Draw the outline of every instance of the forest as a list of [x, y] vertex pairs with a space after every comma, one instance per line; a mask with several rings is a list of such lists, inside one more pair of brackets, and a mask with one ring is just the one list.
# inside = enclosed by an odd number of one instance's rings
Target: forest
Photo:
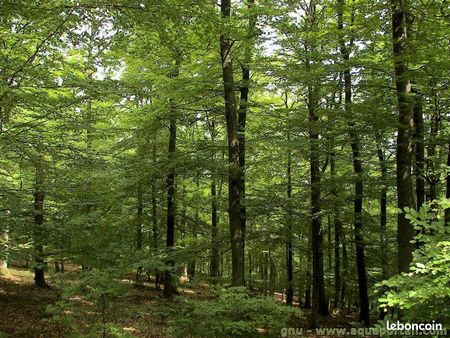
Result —
[[450, 319], [450, 1], [441, 0], [0, 0], [0, 337], [34, 338], [41, 337], [306, 337], [381, 336], [380, 330], [410, 327], [404, 323], [429, 323], [416, 332], [395, 332], [390, 335], [444, 337]]

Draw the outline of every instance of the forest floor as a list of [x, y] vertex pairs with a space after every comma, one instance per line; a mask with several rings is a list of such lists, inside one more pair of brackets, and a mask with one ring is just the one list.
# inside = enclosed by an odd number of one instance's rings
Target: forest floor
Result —
[[[33, 275], [29, 270], [14, 268], [0, 274], [0, 338], [44, 338], [63, 337], [67, 336], [68, 330], [61, 324], [67, 324], [54, 319], [52, 314], [48, 310], [49, 306], [57, 304], [58, 298], [56, 291], [50, 288], [46, 289], [35, 288], [33, 284]], [[131, 300], [121, 304], [117, 303], [109, 309], [108, 315], [114, 317], [115, 326], [119, 327], [131, 337], [165, 338], [170, 336], [167, 329], [167, 322], [170, 318], [170, 309], [172, 305], [161, 297], [161, 292], [152, 285], [145, 283], [145, 287], [133, 290]], [[94, 326], [100, 321], [98, 313], [89, 302], [77, 302], [75, 298], [73, 302], [77, 306], [76, 310], [70, 308], [73, 312], [84, 315], [74, 316], [71, 324], [77, 327], [76, 331], [85, 333], [84, 337], [98, 327]], [[199, 300], [210, 298], [209, 290], [204, 286], [200, 286], [194, 289], [190, 288], [180, 288], [179, 293], [183, 296]], [[320, 323], [320, 327], [342, 327], [351, 328], [350, 324], [354, 319], [349, 316], [340, 315], [331, 317], [326, 321]], [[306, 319], [296, 323], [294, 327], [309, 327]], [[305, 337], [317, 337], [314, 333], [305, 329]], [[172, 301], [177, 303], [177, 298]]]

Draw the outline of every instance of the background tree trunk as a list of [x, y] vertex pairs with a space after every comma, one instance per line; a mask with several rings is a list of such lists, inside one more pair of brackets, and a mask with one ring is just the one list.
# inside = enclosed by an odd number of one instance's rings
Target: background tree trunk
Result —
[[342, 229], [342, 226], [339, 213], [339, 207], [337, 187], [336, 177], [335, 160], [335, 154], [333, 151], [330, 155], [330, 168], [332, 183], [332, 194], [334, 198], [333, 206], [334, 236], [334, 294], [333, 307], [336, 308], [340, 307], [340, 303], [339, 301], [341, 286], [341, 273], [340, 268], [341, 264], [340, 257], [340, 241]]
[[[244, 269], [243, 235], [241, 224], [241, 180], [239, 144], [238, 123], [236, 105], [236, 100], [234, 90], [235, 86], [234, 81], [232, 59], [231, 55], [232, 43], [228, 37], [221, 35], [220, 40], [220, 47], [222, 63], [222, 69], [225, 103], [225, 113], [227, 130], [228, 146], [228, 159], [229, 167], [228, 178], [229, 200], [229, 214], [230, 236], [232, 263], [232, 286], [245, 286]], [[229, 20], [231, 13], [231, 0], [221, 0], [221, 13], [224, 21]]]
[[[409, 14], [407, 10], [408, 4], [408, 0], [391, 0], [392, 12], [392, 27], [393, 51], [395, 66], [395, 76], [398, 106], [399, 113], [398, 118], [397, 150], [396, 154], [397, 166], [396, 172], [397, 186], [398, 208], [402, 210], [406, 207], [414, 208], [412, 178], [411, 176], [413, 139], [413, 115], [411, 91], [411, 86], [407, 62], [409, 50], [407, 33], [409, 22]], [[398, 266], [399, 272], [405, 272], [409, 270], [409, 265], [412, 260], [412, 253], [414, 249], [414, 245], [410, 243], [414, 235], [414, 229], [406, 217], [404, 212], [398, 213], [398, 229], [397, 233], [398, 255]]]
[[38, 287], [46, 287], [47, 285], [45, 279], [45, 266], [43, 245], [44, 237], [44, 230], [43, 226], [44, 222], [44, 217], [43, 213], [45, 196], [44, 187], [44, 181], [43, 156], [41, 153], [40, 144], [38, 144], [38, 152], [35, 165], [36, 167], [35, 186], [34, 197], [34, 229], [33, 233], [34, 243], [34, 275], [35, 285]]
[[314, 89], [310, 86], [308, 90], [309, 120], [310, 124], [309, 128], [310, 146], [310, 165], [311, 187], [311, 224], [312, 258], [312, 285], [313, 289], [312, 296], [312, 309], [311, 324], [314, 328], [316, 324], [316, 313], [323, 315], [328, 315], [328, 305], [325, 294], [323, 268], [323, 234], [320, 215], [321, 211], [321, 197], [320, 174], [320, 160], [318, 140], [319, 142], [319, 136], [317, 131], [318, 117], [316, 113], [317, 100], [315, 96]]

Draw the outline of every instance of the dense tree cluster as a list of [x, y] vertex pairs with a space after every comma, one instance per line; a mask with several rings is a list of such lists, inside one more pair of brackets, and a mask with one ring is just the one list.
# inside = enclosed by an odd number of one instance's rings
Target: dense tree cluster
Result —
[[[331, 311], [358, 310], [359, 320], [366, 325], [379, 314], [378, 305], [412, 310], [411, 318], [428, 318], [434, 305], [449, 300], [437, 291], [446, 282], [434, 284], [433, 269], [443, 272], [450, 267], [447, 225], [450, 221], [450, 85], [450, 4], [445, 0], [410, 1], [290, 0], [195, 1], [181, 0], [56, 0], [14, 1], [0, 0], [0, 221], [2, 266], [22, 264], [34, 270], [36, 286], [46, 287], [48, 270], [64, 271], [66, 265], [110, 273], [112, 278], [132, 272], [138, 287], [151, 275], [166, 297], [172, 297], [182, 276], [221, 285], [244, 286], [258, 294], [284, 293], [286, 302], [311, 310], [311, 325], [316, 325], [317, 315], [327, 316]], [[402, 300], [408, 288], [419, 288], [425, 277], [435, 292]], [[444, 312], [442, 322], [450, 320]]]

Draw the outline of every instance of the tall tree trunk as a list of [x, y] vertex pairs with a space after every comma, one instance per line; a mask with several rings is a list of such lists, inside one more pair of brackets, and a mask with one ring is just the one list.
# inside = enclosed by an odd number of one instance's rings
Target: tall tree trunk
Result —
[[[151, 242], [150, 244], [152, 248], [154, 255], [157, 255], [158, 247], [158, 229], [157, 208], [157, 204], [156, 185], [154, 180], [151, 185], [151, 194], [152, 216], [152, 230], [151, 228], [152, 233]], [[156, 147], [156, 136], [155, 134], [152, 150], [152, 163], [155, 164], [156, 162], [156, 154], [157, 156]], [[160, 288], [160, 280], [161, 278], [160, 271], [156, 270], [155, 273], [155, 288], [158, 289]]]
[[219, 276], [219, 266], [220, 262], [219, 261], [220, 257], [218, 247], [218, 222], [217, 205], [217, 201], [216, 182], [214, 177], [212, 180], [210, 190], [211, 188], [211, 253], [210, 272], [210, 276], [214, 278]]
[[[446, 184], [446, 198], [449, 199], [450, 199], [450, 140], [448, 143], [447, 167]], [[450, 207], [445, 209], [445, 224], [448, 226], [450, 226]]]
[[318, 125], [318, 117], [316, 113], [317, 102], [316, 93], [310, 85], [308, 91], [309, 118], [310, 158], [311, 194], [311, 222], [312, 256], [312, 277], [313, 281], [311, 326], [316, 326], [316, 313], [323, 315], [328, 315], [328, 306], [325, 294], [323, 268], [323, 233], [321, 223], [321, 207], [320, 162]]
[[[343, 277], [344, 276], [348, 276], [349, 272], [350, 272], [349, 268], [348, 255], [346, 238], [345, 234], [342, 230], [341, 232], [342, 252], [343, 267], [342, 272]], [[347, 297], [347, 279], [343, 278], [342, 282], [340, 299], [341, 307], [345, 307], [345, 301]]]
[[311, 273], [312, 267], [311, 260], [312, 246], [311, 239], [311, 235], [309, 232], [307, 242], [307, 259], [306, 274], [305, 278], [306, 280], [305, 297], [304, 308], [307, 309], [311, 309], [311, 295], [312, 277]]
[[[228, 178], [229, 200], [229, 218], [232, 266], [232, 286], [245, 286], [244, 273], [244, 265], [243, 236], [241, 224], [241, 178], [239, 146], [238, 124], [235, 93], [234, 92], [235, 83], [234, 83], [232, 59], [231, 54], [232, 44], [229, 38], [221, 34], [220, 41], [220, 50], [221, 54], [225, 104], [225, 113], [227, 129], [228, 147], [228, 159], [229, 167]], [[221, 14], [224, 22], [228, 21], [231, 16], [231, 0], [221, 0]]]
[[[165, 272], [164, 277], [164, 295], [166, 298], [170, 298], [175, 288], [173, 281], [173, 268], [175, 263], [172, 257], [171, 257], [175, 239], [175, 173], [174, 160], [176, 148], [177, 124], [175, 113], [170, 101], [169, 138], [168, 154], [169, 164], [169, 172], [166, 179], [167, 185], [167, 223], [166, 246], [169, 255], [169, 259], [167, 262], [168, 268]], [[170, 78], [175, 78], [179, 76], [180, 56], [175, 56], [175, 68]]]
[[418, 211], [425, 201], [425, 182], [424, 178], [425, 174], [424, 167], [425, 163], [424, 140], [424, 123], [423, 119], [422, 98], [420, 94], [416, 93], [415, 97], [414, 106], [414, 117], [415, 131], [414, 135], [415, 143], [415, 165], [416, 187], [416, 208]]
[[362, 233], [363, 224], [362, 223], [363, 199], [363, 173], [362, 164], [360, 156], [360, 151], [359, 138], [355, 130], [355, 126], [353, 122], [351, 69], [349, 64], [350, 58], [350, 53], [349, 49], [353, 42], [351, 37], [350, 47], [346, 45], [343, 34], [343, 22], [344, 0], [338, 0], [338, 28], [341, 32], [340, 39], [340, 49], [344, 65], [344, 91], [345, 113], [350, 120], [348, 122], [352, 153], [353, 163], [353, 168], [355, 176], [354, 189], [354, 231], [356, 250], [356, 257], [358, 281], [359, 293], [359, 302], [360, 308], [359, 321], [363, 321], [366, 326], [370, 325], [369, 312], [369, 306], [367, 280], [367, 275], [365, 263], [364, 244]]
[[[169, 139], [169, 146], [168, 151], [170, 166], [169, 173], [166, 178], [167, 184], [167, 223], [166, 246], [169, 255], [171, 255], [175, 239], [175, 169], [173, 166], [173, 162], [176, 149], [176, 134], [177, 126], [175, 117], [170, 117], [170, 123], [169, 130], [170, 134]], [[174, 288], [172, 275], [173, 273], [172, 269], [175, 263], [171, 257], [167, 263], [169, 269], [165, 270], [164, 283], [164, 296], [168, 298], [172, 296], [173, 288]]]
[[380, 193], [380, 253], [381, 261], [382, 277], [385, 281], [388, 277], [388, 269], [387, 246], [387, 237], [386, 233], [387, 217], [387, 166], [384, 152], [381, 145], [381, 137], [377, 146], [377, 153], [379, 161], [380, 166], [381, 176], [382, 185]]
[[[406, 207], [414, 208], [413, 194], [412, 175], [411, 177], [413, 138], [413, 115], [411, 91], [411, 86], [407, 61], [409, 51], [408, 40], [408, 27], [410, 19], [408, 9], [408, 0], [391, 0], [392, 14], [392, 30], [393, 52], [395, 67], [395, 76], [398, 106], [399, 115], [398, 119], [397, 150], [396, 156], [397, 164], [396, 174], [397, 182], [397, 186], [398, 208], [402, 210]], [[412, 253], [415, 247], [411, 242], [414, 235], [414, 230], [410, 222], [405, 216], [404, 211], [398, 214], [398, 229], [397, 233], [398, 255], [398, 266], [399, 272], [405, 272], [409, 270], [409, 265], [412, 260]]]
[[[256, 21], [254, 15], [251, 15], [249, 19], [248, 35], [247, 40], [247, 45], [244, 52], [245, 53], [243, 65], [241, 65], [242, 77], [242, 83], [240, 87], [240, 100], [238, 114], [238, 123], [239, 147], [239, 163], [241, 175], [240, 184], [240, 194], [241, 192], [240, 205], [241, 228], [243, 241], [242, 248], [245, 252], [246, 222], [247, 214], [246, 216], [245, 181], [245, 154], [246, 150], [245, 135], [248, 108], [250, 77], [250, 64], [252, 56], [251, 50], [254, 38], [253, 38]], [[254, 0], [248, 0], [247, 4], [250, 11], [254, 4]]]
[[[189, 278], [191, 282], [195, 276], [196, 270], [197, 269], [196, 264], [196, 259], [194, 255], [188, 265], [187, 272], [188, 278]], [[197, 238], [198, 232], [199, 212], [198, 208], [196, 208], [194, 223], [192, 227], [192, 234], [193, 238]], [[199, 191], [200, 190], [199, 185], [199, 180], [197, 176], [196, 183], [197, 191]]]
[[41, 153], [40, 144], [38, 144], [38, 152], [35, 165], [36, 169], [34, 197], [34, 227], [33, 231], [34, 243], [34, 275], [35, 285], [38, 287], [46, 287], [45, 274], [44, 272], [45, 266], [43, 245], [44, 237], [44, 228], [43, 230], [44, 218], [43, 212], [45, 195], [44, 188], [44, 181], [43, 156]]
[[[142, 187], [139, 181], [137, 189], [137, 203], [136, 226], [136, 249], [139, 254], [142, 249], [143, 239], [142, 227], [143, 219], [143, 198]], [[135, 284], [137, 286], [143, 286], [142, 273], [142, 266], [138, 266], [136, 273]]]
[[[210, 186], [211, 202], [211, 247], [210, 270], [210, 276], [214, 278], [219, 276], [220, 260], [220, 255], [218, 247], [218, 217], [217, 194], [217, 186], [216, 181], [217, 173], [215, 169], [211, 169], [211, 182]], [[211, 139], [212, 146], [214, 149], [215, 143], [216, 132], [215, 125], [215, 121], [207, 121], [207, 123]], [[215, 154], [213, 153], [211, 157], [211, 163], [215, 163]]]
[[288, 200], [287, 217], [287, 230], [286, 251], [287, 283], [286, 302], [289, 306], [293, 304], [293, 297], [294, 293], [293, 284], [293, 265], [292, 230], [292, 177], [291, 172], [292, 156], [290, 146], [290, 135], [289, 130], [287, 136], [288, 145], [287, 168], [287, 196]]
[[[440, 118], [437, 114], [433, 114], [431, 121], [431, 125], [429, 137], [429, 143], [427, 149], [427, 157], [426, 161], [427, 165], [427, 179], [429, 186], [429, 190], [427, 196], [428, 202], [432, 202], [436, 200], [437, 196], [436, 187], [439, 179], [436, 174], [436, 164], [435, 166], [436, 158], [435, 160], [436, 152], [437, 140], [436, 140], [439, 130], [439, 122]], [[435, 103], [435, 108], [437, 105]]]
[[335, 154], [333, 151], [330, 155], [330, 169], [332, 180], [332, 194], [334, 198], [333, 206], [334, 222], [334, 294], [333, 307], [336, 308], [340, 307], [339, 301], [341, 286], [341, 273], [340, 268], [341, 264], [340, 257], [340, 241], [342, 229], [342, 224], [340, 218], [337, 185], [336, 179], [335, 158]]

